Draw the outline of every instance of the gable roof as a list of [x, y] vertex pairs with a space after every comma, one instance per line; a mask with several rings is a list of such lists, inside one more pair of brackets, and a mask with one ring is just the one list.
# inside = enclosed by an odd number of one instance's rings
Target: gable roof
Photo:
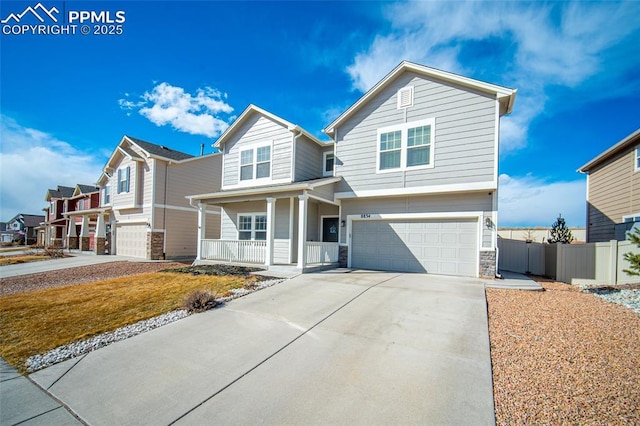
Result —
[[631, 147], [640, 143], [640, 128], [629, 135], [590, 161], [579, 169], [578, 172], [583, 173], [588, 173], [592, 169], [619, 153]]
[[159, 157], [163, 159], [178, 161], [188, 159], [194, 157], [193, 155], [172, 149], [162, 145], [159, 145], [126, 135], [123, 137], [135, 144], [144, 151], [151, 156]]
[[481, 92], [496, 96], [500, 103], [500, 115], [509, 114], [512, 110], [516, 95], [518, 89], [512, 89], [473, 79], [449, 72], [436, 69], [407, 61], [403, 61], [380, 81], [370, 89], [364, 95], [323, 130], [324, 133], [332, 137], [335, 132], [335, 128], [343, 123], [346, 119], [350, 117], [371, 99], [395, 80], [402, 74], [406, 72], [413, 72], [433, 80], [450, 83], [477, 90]]
[[27, 227], [35, 227], [40, 225], [40, 223], [45, 221], [45, 216], [41, 215], [37, 215], [23, 214], [24, 221], [24, 225]]
[[68, 198], [72, 197], [75, 189], [74, 187], [69, 187], [58, 185], [56, 189], [48, 189], [47, 194], [44, 201], [49, 201], [53, 198], [61, 199], [62, 198]]
[[77, 197], [81, 195], [91, 194], [92, 193], [99, 192], [100, 188], [94, 185], [91, 185], [77, 184], [74, 190], [73, 197]]
[[317, 138], [301, 127], [286, 120], [255, 105], [250, 104], [241, 114], [225, 131], [216, 141], [213, 145], [214, 147], [219, 148], [234, 134], [236, 130], [254, 114], [259, 114], [266, 117], [293, 132], [296, 131], [301, 133], [314, 142], [322, 146], [326, 146], [328, 144], [321, 141]]

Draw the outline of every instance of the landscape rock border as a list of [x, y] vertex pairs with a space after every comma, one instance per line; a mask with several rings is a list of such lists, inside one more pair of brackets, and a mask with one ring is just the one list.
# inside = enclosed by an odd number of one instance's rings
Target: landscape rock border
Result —
[[[32, 373], [36, 371], [107, 346], [111, 344], [124, 340], [174, 322], [191, 315], [185, 309], [179, 309], [158, 316], [119, 328], [111, 332], [103, 333], [87, 339], [60, 346], [41, 354], [35, 355], [27, 359], [25, 363], [28, 372]], [[227, 302], [285, 281], [286, 279], [278, 278], [264, 281], [258, 281], [249, 288], [240, 288], [231, 290], [232, 295], [216, 299], [220, 303], [215, 307], [220, 307]]]

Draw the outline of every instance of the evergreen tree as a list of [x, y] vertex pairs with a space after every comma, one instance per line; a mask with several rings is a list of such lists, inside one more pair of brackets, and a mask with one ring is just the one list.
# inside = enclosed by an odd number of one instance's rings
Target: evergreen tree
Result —
[[565, 219], [563, 219], [560, 213], [557, 219], [553, 224], [550, 234], [552, 234], [548, 240], [548, 243], [561, 243], [566, 244], [570, 243], [573, 239], [570, 229], [566, 225]]
[[[624, 259], [630, 263], [630, 269], [624, 269], [623, 271], [628, 274], [634, 276], [640, 276], [640, 254], [635, 254], [631, 252], [624, 253]], [[628, 231], [627, 235], [630, 241], [640, 247], [640, 228], [634, 227], [633, 233]]]

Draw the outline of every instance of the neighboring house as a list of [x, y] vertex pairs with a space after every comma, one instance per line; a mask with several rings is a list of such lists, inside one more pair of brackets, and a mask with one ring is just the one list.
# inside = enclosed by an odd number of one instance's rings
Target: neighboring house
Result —
[[43, 224], [44, 228], [44, 245], [47, 247], [66, 248], [66, 231], [68, 228], [69, 219], [63, 214], [67, 212], [68, 205], [67, 201], [74, 195], [75, 187], [70, 187], [58, 185], [56, 189], [48, 189], [45, 199], [49, 204], [44, 210], [45, 212], [45, 220]]
[[0, 222], [0, 242], [5, 243], [11, 243], [13, 240], [13, 233], [11, 232], [7, 232], [7, 223], [5, 222]]
[[[543, 243], [547, 241], [550, 237], [551, 227], [535, 227], [525, 228], [521, 227], [515, 228], [500, 227], [498, 230], [498, 238], [528, 241]], [[586, 229], [583, 227], [573, 227], [568, 229], [571, 231], [573, 238], [573, 243], [582, 243], [586, 241]]]
[[[109, 159], [97, 183], [100, 188], [100, 206], [67, 214], [68, 216], [87, 224], [95, 221], [96, 254], [108, 253], [148, 259], [191, 257], [196, 255], [198, 212], [185, 197], [192, 191], [203, 191], [207, 189], [220, 187], [220, 174], [221, 155], [215, 154], [197, 157], [162, 146], [147, 142], [128, 136], [124, 136]], [[202, 229], [209, 238], [219, 238], [219, 209], [212, 208], [207, 211], [208, 229]], [[79, 232], [82, 237], [89, 236], [82, 232], [82, 226]]]
[[95, 250], [95, 233], [97, 222], [97, 215], [85, 214], [85, 212], [92, 211], [100, 207], [100, 188], [96, 186], [77, 184], [72, 195], [67, 201], [67, 208], [63, 216], [68, 218], [68, 227], [66, 231], [66, 247], [69, 249], [79, 249], [83, 251], [91, 251]]
[[600, 242], [612, 240], [625, 240], [627, 231], [640, 221], [640, 128], [580, 168], [578, 172], [587, 174], [587, 214], [587, 242]]
[[4, 230], [2, 232], [2, 242], [10, 242], [14, 241], [23, 243], [32, 244], [36, 242], [37, 236], [37, 232], [36, 228], [43, 222], [45, 221], [45, 216], [39, 215], [24, 214], [20, 213], [15, 216], [5, 224]]
[[298, 126], [251, 105], [215, 143], [223, 155], [222, 191], [190, 196], [203, 212], [207, 205], [222, 207], [221, 240], [213, 240], [200, 237], [198, 260], [222, 260], [251, 263], [296, 265], [301, 271], [326, 263], [358, 268], [473, 276], [494, 276], [496, 265], [499, 117], [511, 112], [516, 94], [514, 90], [404, 61], [324, 130], [333, 143], [323, 143]]

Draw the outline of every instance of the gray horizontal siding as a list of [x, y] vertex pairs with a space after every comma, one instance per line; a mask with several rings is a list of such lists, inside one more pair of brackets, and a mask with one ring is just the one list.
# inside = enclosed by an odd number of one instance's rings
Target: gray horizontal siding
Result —
[[[406, 73], [381, 92], [337, 129], [337, 150], [336, 173], [345, 179], [338, 191], [386, 189], [490, 181], [494, 180], [495, 160], [495, 116], [496, 100], [463, 88], [431, 81], [412, 73]], [[396, 107], [396, 94], [399, 88], [414, 86], [414, 106], [407, 109], [406, 122], [435, 118], [435, 137], [433, 141], [434, 157], [434, 167], [429, 169], [413, 170], [376, 174], [377, 130], [382, 127], [405, 123], [405, 113]]]
[[224, 156], [223, 185], [228, 186], [239, 184], [239, 152], [247, 146], [262, 143], [273, 142], [272, 157], [272, 180], [290, 178], [291, 172], [291, 147], [292, 133], [285, 127], [261, 115], [255, 114], [241, 126], [224, 146], [225, 152]]
[[316, 143], [310, 140], [305, 135], [296, 139], [295, 160], [295, 181], [303, 181], [318, 178], [322, 176], [322, 148]]
[[[427, 213], [468, 212], [483, 212], [483, 216], [491, 216], [492, 210], [492, 196], [482, 191], [482, 193], [468, 193], [463, 195], [453, 194], [447, 194], [424, 196], [364, 198], [341, 200], [341, 219], [346, 221], [348, 215], [373, 214]], [[491, 230], [483, 226], [483, 247], [490, 247], [493, 239]], [[346, 228], [341, 228], [340, 242], [346, 242]]]

